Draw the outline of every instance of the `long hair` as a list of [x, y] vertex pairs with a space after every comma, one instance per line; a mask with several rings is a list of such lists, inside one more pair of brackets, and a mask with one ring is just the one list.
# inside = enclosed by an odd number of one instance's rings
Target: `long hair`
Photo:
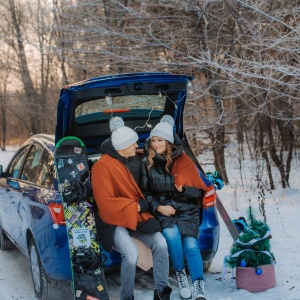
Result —
[[[175, 149], [179, 149], [175, 145], [166, 140], [167, 144], [165, 153], [163, 155], [165, 156], [166, 160], [165, 171], [168, 173], [170, 173], [170, 169], [169, 169], [172, 163], [172, 154]], [[153, 148], [151, 141], [150, 142], [149, 153], [148, 158], [149, 166], [148, 164], [148, 169], [149, 169], [153, 166], [154, 162], [153, 159], [156, 153], [154, 149]]]

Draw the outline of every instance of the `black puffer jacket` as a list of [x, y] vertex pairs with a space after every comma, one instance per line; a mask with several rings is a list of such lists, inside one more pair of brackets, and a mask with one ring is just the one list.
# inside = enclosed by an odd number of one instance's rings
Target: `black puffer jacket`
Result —
[[[204, 191], [200, 189], [191, 187], [184, 187], [183, 192], [179, 193], [176, 189], [173, 176], [165, 171], [166, 160], [164, 156], [156, 154], [154, 158], [154, 164], [149, 171], [147, 157], [143, 159], [141, 168], [140, 181], [140, 187], [146, 198], [149, 201], [151, 213], [156, 217], [162, 227], [162, 228], [173, 227], [176, 223], [181, 234], [191, 236], [198, 238], [199, 232], [199, 225], [198, 208], [196, 203], [196, 199], [202, 197], [204, 193]], [[174, 133], [174, 143], [179, 149], [172, 152], [173, 163], [183, 152], [183, 147], [180, 138]], [[157, 207], [161, 205], [170, 205], [176, 210], [176, 214], [171, 216], [165, 216], [157, 211]], [[148, 154], [150, 140], [148, 139], [145, 144], [145, 149]]]

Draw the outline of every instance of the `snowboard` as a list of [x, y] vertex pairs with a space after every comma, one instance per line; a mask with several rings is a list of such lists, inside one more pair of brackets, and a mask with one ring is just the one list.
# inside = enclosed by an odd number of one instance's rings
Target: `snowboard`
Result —
[[[216, 203], [217, 209], [225, 224], [230, 234], [234, 241], [236, 241], [239, 237], [239, 233], [236, 226], [235, 225], [232, 221], [228, 213], [218, 195], [217, 196]], [[204, 171], [200, 165], [194, 154], [187, 141], [187, 138], [185, 132], [184, 135], [182, 142], [183, 142], [184, 150], [189, 156], [202, 173], [205, 174]], [[213, 182], [214, 186], [216, 186], [217, 185]]]
[[59, 184], [59, 190], [61, 194], [68, 238], [72, 271], [72, 280], [74, 300], [108, 300], [109, 298], [103, 266], [105, 265], [106, 258], [97, 241], [96, 227], [95, 223], [93, 207], [94, 200], [92, 194], [88, 160], [87, 153], [84, 143], [78, 138], [73, 136], [67, 136], [58, 141], [55, 147], [55, 163]]

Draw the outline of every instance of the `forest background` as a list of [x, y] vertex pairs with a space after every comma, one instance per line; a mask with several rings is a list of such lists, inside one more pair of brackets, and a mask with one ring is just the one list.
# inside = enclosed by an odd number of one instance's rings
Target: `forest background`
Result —
[[[263, 185], [262, 170], [267, 170], [267, 187], [273, 189], [278, 185], [284, 188], [289, 186], [291, 163], [299, 148], [300, 90], [299, 64], [300, 60], [300, 0], [57, 0], [0, 0], [0, 12], [1, 16], [0, 34], [0, 148], [5, 151], [6, 145], [18, 144], [34, 133], [55, 133], [56, 109], [60, 90], [63, 86], [101, 75], [136, 72], [166, 72], [195, 76], [190, 88], [184, 116], [185, 130], [195, 154], [199, 155], [207, 149], [211, 150], [215, 169], [220, 173], [224, 181], [228, 183], [224, 151], [233, 140], [239, 145], [235, 154], [241, 169], [245, 151], [257, 162], [256, 177], [257, 183]], [[279, 172], [279, 179], [273, 179], [272, 168]]]

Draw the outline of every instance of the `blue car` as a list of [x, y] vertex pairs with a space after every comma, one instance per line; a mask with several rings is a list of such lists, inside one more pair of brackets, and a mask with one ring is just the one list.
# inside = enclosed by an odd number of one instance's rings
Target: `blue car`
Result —
[[[123, 118], [126, 125], [134, 129], [139, 135], [137, 155], [143, 155], [144, 144], [149, 135], [150, 131], [160, 120], [164, 114], [173, 115], [175, 122], [174, 130], [182, 140], [185, 148], [189, 148], [183, 125], [183, 115], [188, 87], [194, 77], [164, 73], [131, 73], [106, 76], [94, 78], [67, 86], [61, 89], [57, 110], [57, 121], [55, 135], [35, 135], [28, 139], [15, 154], [5, 170], [0, 165], [0, 250], [7, 250], [17, 246], [30, 260], [33, 283], [36, 296], [40, 299], [45, 300], [59, 299], [63, 281], [71, 281], [71, 271], [67, 236], [60, 193], [58, 191], [58, 183], [54, 166], [54, 154], [55, 143], [65, 136], [76, 136], [84, 141], [89, 155], [90, 166], [101, 158], [100, 147], [103, 141], [110, 137], [109, 121], [112, 116], [119, 116]], [[199, 242], [203, 259], [204, 269], [208, 270], [217, 251], [219, 240], [219, 226], [216, 207], [216, 196], [214, 187], [200, 169], [199, 174], [206, 182], [210, 189], [203, 202], [203, 207], [199, 208], [199, 215], [200, 233]], [[106, 268], [120, 265], [121, 259], [120, 254], [114, 251], [107, 254]]]

